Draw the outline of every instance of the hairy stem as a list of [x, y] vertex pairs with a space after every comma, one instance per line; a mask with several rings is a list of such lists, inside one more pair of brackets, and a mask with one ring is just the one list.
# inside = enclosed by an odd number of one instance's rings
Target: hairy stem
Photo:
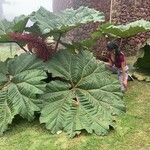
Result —
[[60, 41], [62, 34], [63, 33], [60, 33], [55, 47], [55, 53], [57, 51], [58, 45]]
[[22, 46], [22, 45], [17, 42], [14, 42], [19, 45], [20, 48], [26, 52], [28, 51]]
[[6, 41], [4, 42], [0, 41], [0, 43], [16, 43], [20, 48], [26, 52], [28, 51], [22, 46], [22, 45], [15, 41]]

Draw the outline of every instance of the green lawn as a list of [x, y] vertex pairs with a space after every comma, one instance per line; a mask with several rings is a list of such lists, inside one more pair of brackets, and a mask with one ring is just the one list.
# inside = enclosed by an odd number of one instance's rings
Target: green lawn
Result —
[[127, 106], [127, 113], [119, 117], [116, 124], [117, 124], [116, 129], [110, 132], [108, 136], [101, 137], [94, 135], [88, 135], [85, 133], [73, 139], [69, 139], [64, 133], [57, 135], [51, 135], [50, 132], [45, 129], [43, 125], [39, 125], [38, 119], [30, 123], [25, 120], [20, 119], [16, 119], [9, 129], [0, 139], [0, 150], [150, 150], [150, 83], [147, 83], [135, 81], [129, 83], [128, 91], [125, 95], [124, 100]]

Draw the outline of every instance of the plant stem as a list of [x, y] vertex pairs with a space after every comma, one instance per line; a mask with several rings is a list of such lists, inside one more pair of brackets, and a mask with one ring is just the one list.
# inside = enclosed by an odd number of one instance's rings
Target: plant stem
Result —
[[110, 19], [109, 21], [111, 24], [112, 20], [112, 10], [113, 4], [113, 0], [111, 0], [110, 9]]
[[15, 41], [6, 41], [4, 42], [0, 41], [0, 43], [16, 43], [20, 48], [26, 52], [28, 51], [22, 46], [22, 45]]
[[60, 33], [58, 38], [54, 51], [55, 49], [55, 53], [57, 51], [58, 45], [60, 41], [62, 34], [63, 33]]
[[14, 42], [19, 45], [20, 48], [26, 52], [28, 51], [22, 46], [22, 45], [17, 42]]

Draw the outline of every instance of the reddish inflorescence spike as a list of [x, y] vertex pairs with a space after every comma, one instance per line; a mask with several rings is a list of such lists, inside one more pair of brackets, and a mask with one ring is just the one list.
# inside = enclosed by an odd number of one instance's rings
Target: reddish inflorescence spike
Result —
[[23, 43], [27, 44], [27, 46], [30, 52], [35, 53], [37, 56], [38, 57], [44, 60], [45, 61], [46, 61], [51, 57], [53, 56], [55, 50], [54, 49], [52, 46], [53, 45], [48, 46], [44, 39], [38, 36], [32, 35], [33, 34], [21, 33], [11, 33], [9, 34], [12, 40], [18, 42], [25, 42]]

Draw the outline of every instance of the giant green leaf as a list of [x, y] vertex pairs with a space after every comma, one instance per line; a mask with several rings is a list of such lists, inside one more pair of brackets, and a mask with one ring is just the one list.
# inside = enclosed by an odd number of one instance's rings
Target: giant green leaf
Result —
[[7, 76], [8, 72], [7, 63], [5, 62], [1, 62], [0, 60], [0, 87], [4, 85], [2, 84], [5, 84], [8, 80]]
[[150, 41], [148, 41], [150, 40], [146, 41], [140, 49], [137, 56], [137, 60], [134, 64], [135, 70], [133, 74], [133, 77], [140, 81], [143, 81], [150, 82]]
[[19, 56], [9, 60], [7, 63], [0, 62], [0, 78], [4, 79], [0, 82], [0, 131], [1, 135], [6, 129], [7, 125], [11, 123], [14, 116], [18, 114], [24, 118], [31, 120], [34, 118], [34, 112], [39, 111], [40, 111], [39, 105], [40, 107], [41, 101], [37, 96], [37, 95], [43, 94], [46, 85], [44, 84], [42, 80], [46, 78], [46, 74], [43, 69], [43, 62], [35, 57], [35, 56], [28, 54], [23, 54]]
[[0, 135], [7, 129], [8, 123], [9, 125], [12, 121], [14, 115], [12, 115], [13, 110], [11, 110], [12, 106], [11, 102], [8, 98], [7, 96], [7, 92], [1, 91], [0, 92]]
[[142, 19], [142, 20], [135, 21], [130, 23], [128, 23], [125, 25], [119, 25], [107, 24], [109, 23], [101, 25], [100, 26], [98, 30], [99, 31], [97, 31], [93, 34], [97, 36], [99, 35], [100, 37], [102, 33], [105, 34], [112, 36], [114, 36], [124, 38], [130, 37], [142, 32], [149, 32], [150, 30], [150, 21], [146, 21]]
[[81, 40], [80, 42], [73, 42], [65, 43], [61, 41], [60, 42], [64, 47], [70, 51], [72, 51], [74, 53], [79, 50], [81, 49], [86, 50], [91, 50], [91, 49], [95, 44], [97, 40], [96, 39], [92, 39], [88, 38], [90, 39]]
[[138, 58], [134, 65], [137, 69], [146, 70], [150, 72], [150, 42], [147, 41], [141, 48], [138, 53]]
[[11, 40], [8, 35], [10, 32], [23, 32], [25, 27], [27, 23], [29, 18], [26, 16], [22, 15], [18, 17], [15, 17], [13, 21], [8, 21], [5, 19], [0, 21], [0, 42], [2, 42], [11, 41]]
[[80, 26], [78, 25], [85, 24], [91, 22], [100, 22], [104, 21], [104, 17], [103, 13], [97, 11], [93, 9], [91, 9], [87, 7], [81, 7], [76, 10], [71, 9], [67, 9], [59, 13], [55, 14], [49, 11], [42, 7], [36, 12], [34, 12], [31, 16], [31, 20], [37, 24], [41, 30], [43, 34], [50, 33], [48, 32], [53, 32], [64, 33], [70, 30], [75, 27]]
[[89, 133], [95, 133], [98, 135], [105, 135], [109, 130], [110, 126], [114, 126], [114, 115], [117, 115], [125, 111], [125, 106], [122, 100], [122, 94], [120, 90], [120, 85], [116, 77], [112, 76], [110, 72], [105, 69], [105, 65], [101, 62], [96, 60], [90, 52], [85, 51], [81, 51], [77, 54], [73, 54], [65, 50], [62, 50], [53, 57], [51, 61], [47, 62], [47, 67], [50, 73], [51, 71], [53, 76], [61, 80], [56, 80], [48, 83], [47, 88], [47, 92], [41, 98], [45, 99], [44, 106], [41, 112], [40, 122], [46, 124], [46, 128], [51, 130], [52, 133], [56, 133], [61, 130], [65, 131], [72, 137], [79, 133], [83, 130], [85, 130]]

